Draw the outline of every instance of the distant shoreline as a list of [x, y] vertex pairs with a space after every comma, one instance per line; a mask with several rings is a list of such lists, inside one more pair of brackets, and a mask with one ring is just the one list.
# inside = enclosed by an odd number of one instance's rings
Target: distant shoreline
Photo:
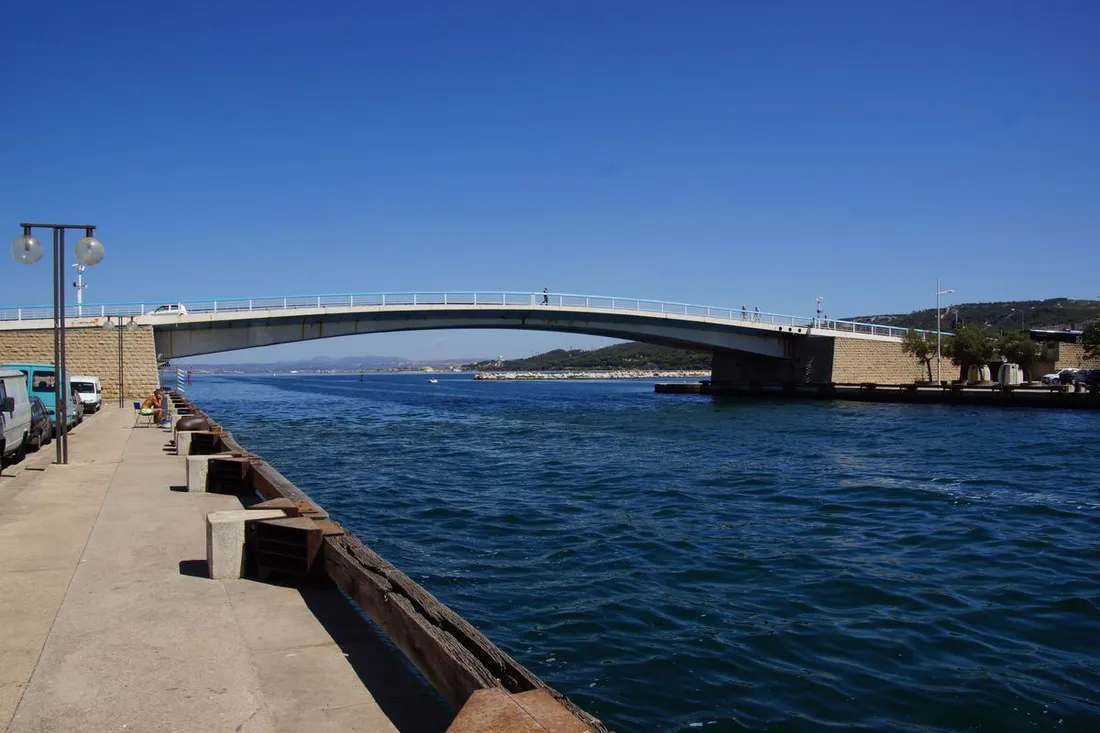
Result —
[[[339, 369], [273, 369], [232, 367], [223, 369], [197, 368], [190, 370], [195, 375], [224, 375], [243, 374], [254, 375], [260, 374], [281, 375], [336, 375], [401, 374], [419, 374], [430, 375], [472, 373], [470, 370], [462, 371], [446, 369], [433, 369], [429, 370], [420, 368], [412, 369], [351, 369], [347, 370]], [[176, 367], [165, 367], [163, 371], [173, 371]], [[179, 367], [183, 372], [190, 371], [184, 367]]]
[[602, 371], [593, 370], [575, 371], [559, 371], [547, 372], [531, 371], [479, 372], [474, 375], [474, 380], [559, 380], [582, 379], [658, 379], [681, 378], [710, 378], [710, 370], [619, 370]]
[[229, 368], [216, 370], [210, 369], [193, 370], [194, 376], [209, 375], [261, 375], [284, 376], [307, 375], [313, 376], [328, 375], [334, 376], [359, 375], [412, 375], [435, 376], [467, 374], [476, 380], [503, 381], [530, 380], [564, 380], [651, 379], [710, 378], [711, 370], [640, 370], [618, 369], [611, 370], [541, 371], [512, 371], [476, 372], [468, 370], [380, 369], [348, 370], [318, 369], [277, 370], [272, 369]]

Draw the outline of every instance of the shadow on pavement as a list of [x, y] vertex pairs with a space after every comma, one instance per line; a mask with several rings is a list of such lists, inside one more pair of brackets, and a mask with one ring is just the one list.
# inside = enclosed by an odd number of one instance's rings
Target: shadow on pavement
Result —
[[193, 560], [184, 560], [179, 562], [179, 574], [187, 576], [205, 578], [209, 577], [208, 565], [206, 559], [195, 559]]
[[341, 649], [354, 670], [382, 710], [401, 733], [441, 733], [446, 730], [454, 715], [429, 684], [405, 662], [403, 655], [385, 640], [372, 623], [337, 589], [333, 588], [299, 588], [300, 592], [307, 606]]

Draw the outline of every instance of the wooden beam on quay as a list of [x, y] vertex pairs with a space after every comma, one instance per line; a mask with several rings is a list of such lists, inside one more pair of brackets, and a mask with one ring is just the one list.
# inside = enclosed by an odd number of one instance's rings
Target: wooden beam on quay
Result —
[[[514, 694], [543, 689], [594, 733], [609, 733], [603, 724], [514, 660], [457, 613], [345, 530], [344, 534], [325, 536], [323, 550], [324, 571], [394, 643], [457, 712], [477, 690], [500, 688]], [[253, 489], [266, 500], [287, 499], [299, 505], [316, 506], [309, 496], [266, 462], [255, 464], [251, 472]], [[244, 452], [243, 448], [227, 433], [218, 450]], [[320, 507], [310, 515], [318, 519], [328, 518]]]

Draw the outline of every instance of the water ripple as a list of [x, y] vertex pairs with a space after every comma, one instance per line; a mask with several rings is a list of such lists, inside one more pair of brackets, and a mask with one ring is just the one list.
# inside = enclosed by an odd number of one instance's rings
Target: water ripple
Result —
[[338, 377], [202, 377], [190, 393], [249, 447], [265, 457], [385, 556], [474, 623], [513, 656], [618, 731], [843, 730], [893, 731], [1094, 730], [1100, 715], [1100, 470], [1091, 449], [1100, 439], [1098, 416], [1036, 410], [978, 410], [928, 406], [729, 401], [653, 395], [651, 383], [492, 383], [444, 375], [437, 386], [415, 376]]

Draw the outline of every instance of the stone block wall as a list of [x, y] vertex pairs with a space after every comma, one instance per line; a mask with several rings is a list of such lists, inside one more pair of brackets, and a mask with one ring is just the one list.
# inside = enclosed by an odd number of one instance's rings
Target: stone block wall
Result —
[[1053, 371], [1069, 368], [1100, 368], [1100, 358], [1086, 359], [1084, 355], [1084, 344], [1054, 343], [1056, 357]]
[[1040, 352], [1042, 358], [1035, 363], [1028, 377], [1033, 380], [1038, 380], [1045, 374], [1058, 372], [1063, 369], [1086, 368], [1100, 368], [1100, 358], [1086, 359], [1084, 355], [1084, 346], [1079, 344], [1051, 342], [1044, 345]]
[[[903, 353], [900, 342], [845, 337], [804, 336], [791, 339], [788, 358], [782, 359], [757, 356], [735, 352], [716, 352], [712, 362], [712, 381], [716, 383], [727, 382], [816, 382], [906, 384], [928, 379], [927, 372], [917, 359]], [[950, 380], [958, 378], [959, 368], [944, 358], [941, 369], [941, 379]], [[933, 380], [935, 376], [935, 363], [933, 363]]]
[[[66, 363], [70, 375], [84, 374], [97, 376], [102, 383], [104, 402], [118, 398], [118, 375], [119, 353], [118, 329], [106, 330], [98, 326], [66, 328]], [[123, 329], [123, 347], [125, 394], [126, 399], [140, 399], [148, 395], [157, 387], [159, 378], [152, 326], [142, 326], [132, 329]], [[0, 330], [0, 362], [37, 362], [54, 363], [53, 333], [52, 329]]]
[[[832, 381], [840, 383], [853, 383], [872, 382], [882, 384], [910, 384], [915, 381], [928, 379], [927, 369], [913, 357], [904, 353], [899, 342], [851, 338], [835, 338]], [[944, 357], [940, 370], [942, 380], [958, 379], [959, 368]], [[932, 367], [932, 379], [935, 380], [936, 364], [933, 360]]]

